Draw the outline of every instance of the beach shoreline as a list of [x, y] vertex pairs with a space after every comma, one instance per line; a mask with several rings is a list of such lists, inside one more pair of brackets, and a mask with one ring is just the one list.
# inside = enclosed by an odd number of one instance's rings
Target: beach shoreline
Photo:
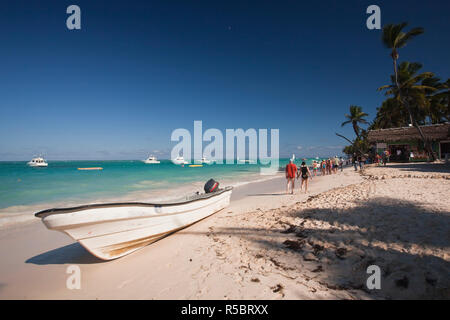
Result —
[[[87, 204], [100, 203], [125, 202], [156, 202], [165, 201], [191, 195], [198, 191], [202, 194], [205, 181], [196, 181], [192, 182], [186, 182], [172, 188], [151, 189], [135, 191], [130, 191], [121, 196], [107, 196], [95, 198], [85, 198], [42, 202], [26, 205], [16, 205], [0, 209], [0, 230], [16, 224], [29, 223], [35, 220], [34, 213], [51, 208], [73, 207]], [[222, 187], [229, 186], [236, 188], [250, 183], [260, 182], [270, 180], [278, 177], [279, 173], [268, 176], [264, 176], [258, 173], [252, 172], [245, 176], [239, 175], [233, 178], [218, 179]]]
[[[286, 195], [284, 174], [270, 180], [250, 183], [235, 187], [229, 207], [195, 224], [123, 258], [107, 262], [100, 261], [92, 256], [80, 245], [63, 234], [47, 230], [42, 223], [19, 224], [0, 230], [0, 255], [9, 257], [1, 262], [0, 299], [347, 299], [448, 298], [450, 257], [449, 250], [449, 208], [446, 191], [450, 185], [448, 169], [436, 174], [427, 172], [430, 166], [397, 168], [393, 165], [386, 168], [368, 167], [362, 175], [349, 166], [341, 173], [315, 178], [311, 181], [308, 194], [300, 193], [297, 184], [295, 195]], [[368, 276], [365, 269], [367, 263], [379, 264], [384, 273], [381, 291], [372, 291], [362, 286]], [[66, 288], [67, 267], [73, 265], [81, 267], [81, 290], [70, 290]], [[434, 228], [432, 234], [420, 227]]]

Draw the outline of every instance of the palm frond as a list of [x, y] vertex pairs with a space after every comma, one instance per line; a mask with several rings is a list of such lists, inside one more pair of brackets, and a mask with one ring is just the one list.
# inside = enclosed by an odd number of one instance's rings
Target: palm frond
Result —
[[348, 120], [346, 121], [341, 124], [341, 128], [342, 127], [352, 122], [351, 120]]

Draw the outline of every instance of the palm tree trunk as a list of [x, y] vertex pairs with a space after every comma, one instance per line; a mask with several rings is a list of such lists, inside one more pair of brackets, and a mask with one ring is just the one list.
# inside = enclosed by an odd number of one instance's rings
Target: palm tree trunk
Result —
[[[392, 55], [393, 59], [394, 69], [395, 79], [396, 85], [398, 89], [400, 100], [401, 101], [405, 104], [405, 101], [403, 101], [401, 93], [401, 91], [398, 80], [398, 72], [397, 63], [397, 59], [394, 54]], [[414, 123], [412, 113], [410, 110], [409, 105], [406, 106], [410, 119], [410, 123], [412, 124]]]
[[431, 161], [435, 161], [436, 159], [435, 155], [429, 142], [426, 138], [423, 132], [418, 123], [415, 119], [413, 119], [409, 104], [406, 99], [404, 101], [402, 100], [407, 109], [411, 119], [412, 123], [412, 124], [418, 131], [424, 144], [424, 148], [427, 153], [429, 156]]
[[356, 134], [356, 138], [359, 139], [359, 129], [357, 124], [353, 122], [354, 123], [352, 123], [355, 134]]
[[419, 125], [415, 120], [413, 117], [411, 109], [407, 100], [402, 98], [401, 89], [399, 85], [398, 79], [397, 60], [395, 56], [393, 54], [393, 60], [395, 77], [396, 85], [397, 86], [400, 99], [405, 106], [409, 115], [410, 118], [410, 122], [418, 131], [424, 144], [424, 147], [426, 151], [429, 156], [431, 161], [435, 161], [436, 159], [431, 146], [430, 147], [429, 142], [425, 137]]
[[352, 141], [346, 137], [337, 133], [334, 133], [338, 136], [344, 139], [350, 143], [357, 151], [361, 156], [364, 156], [364, 152], [359, 148], [356, 145], [356, 140], [354, 141]]
[[399, 87], [398, 84], [398, 76], [397, 63], [397, 59], [393, 57], [393, 61], [394, 69], [395, 79], [397, 87]]

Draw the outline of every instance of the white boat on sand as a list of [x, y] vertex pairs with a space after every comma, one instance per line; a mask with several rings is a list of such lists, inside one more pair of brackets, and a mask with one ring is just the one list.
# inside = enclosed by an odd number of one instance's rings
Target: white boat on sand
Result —
[[217, 212], [229, 205], [232, 187], [228, 187], [211, 193], [199, 194], [179, 200], [156, 203], [120, 203], [90, 204], [77, 207], [49, 209], [36, 213], [35, 216], [41, 218], [48, 229], [63, 232], [78, 242], [96, 257], [105, 260], [110, 260], [124, 256], [181, 229], [186, 227]]

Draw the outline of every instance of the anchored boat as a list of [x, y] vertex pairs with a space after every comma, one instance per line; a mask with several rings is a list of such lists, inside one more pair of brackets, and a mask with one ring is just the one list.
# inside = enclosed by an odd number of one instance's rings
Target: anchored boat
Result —
[[144, 163], [149, 164], [158, 164], [161, 162], [159, 161], [158, 161], [156, 157], [152, 156], [149, 157], [145, 160], [143, 160]]
[[188, 162], [183, 158], [185, 157], [179, 156], [174, 159], [172, 159], [172, 162], [177, 165], [181, 165], [188, 164]]
[[29, 166], [32, 167], [47, 167], [48, 165], [48, 163], [41, 157], [38, 157], [34, 158], [26, 164]]
[[207, 157], [202, 157], [201, 162], [203, 164], [212, 164], [213, 162], [213, 161], [206, 158]]
[[63, 232], [78, 242], [96, 257], [105, 260], [110, 260], [124, 256], [213, 214], [229, 205], [232, 187], [228, 187], [210, 193], [198, 194], [179, 200], [156, 203], [142, 203], [138, 202], [120, 203], [92, 204], [69, 208], [60, 208], [50, 209], [38, 212], [35, 216], [41, 218], [48, 229]]

